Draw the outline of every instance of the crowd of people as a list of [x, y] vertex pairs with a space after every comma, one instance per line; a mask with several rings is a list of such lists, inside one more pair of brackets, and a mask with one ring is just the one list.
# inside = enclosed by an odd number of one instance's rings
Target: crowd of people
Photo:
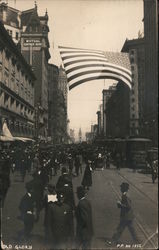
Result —
[[[92, 174], [95, 169], [109, 169], [112, 161], [119, 171], [123, 163], [122, 155], [118, 152], [112, 152], [105, 147], [101, 147], [93, 145], [86, 146], [76, 145], [59, 145], [50, 147], [46, 144], [42, 146], [38, 144], [33, 144], [28, 146], [24, 145], [2, 150], [0, 155], [1, 165], [1, 207], [3, 208], [7, 192], [10, 186], [10, 171], [14, 175], [17, 171], [20, 175], [21, 181], [25, 183], [26, 192], [21, 199], [19, 206], [20, 216], [19, 218], [23, 221], [24, 227], [18, 236], [20, 241], [29, 241], [34, 228], [34, 224], [39, 221], [41, 211], [44, 210], [44, 244], [51, 249], [75, 248], [90, 249], [93, 235], [93, 225], [91, 204], [86, 195], [92, 184]], [[133, 238], [138, 240], [132, 223], [133, 219], [132, 211], [130, 212], [131, 205], [125, 193], [129, 190], [128, 184], [121, 185], [122, 198], [118, 206], [121, 210], [122, 218], [116, 232], [113, 236], [112, 239], [117, 241], [126, 226], [127, 226], [131, 233]], [[81, 174], [81, 185], [77, 187], [76, 193], [74, 189], [72, 179], [77, 177]], [[156, 176], [152, 170], [152, 181], [155, 182]], [[26, 181], [26, 174], [32, 177], [30, 181]], [[78, 198], [78, 203], [75, 202], [75, 192]], [[151, 166], [154, 170], [153, 163], [156, 167], [156, 162], [152, 162]], [[125, 221], [125, 214], [130, 219]], [[55, 184], [53, 176], [57, 176]]]

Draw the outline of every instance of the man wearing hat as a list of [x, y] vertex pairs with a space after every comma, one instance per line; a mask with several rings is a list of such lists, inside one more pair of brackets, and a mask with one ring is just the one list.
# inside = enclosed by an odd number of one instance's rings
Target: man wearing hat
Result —
[[77, 223], [76, 230], [76, 238], [77, 248], [83, 247], [81, 248], [83, 249], [91, 249], [91, 242], [93, 234], [93, 229], [92, 214], [92, 210], [90, 202], [85, 198], [85, 191], [83, 187], [82, 186], [78, 186], [80, 187], [77, 187], [77, 196], [79, 200], [79, 202], [76, 208], [76, 211], [75, 211]]
[[32, 195], [33, 191], [33, 187], [32, 182], [27, 182], [25, 186], [27, 191], [25, 195], [22, 198], [20, 202], [19, 208], [21, 213], [21, 217], [24, 223], [24, 237], [27, 241], [30, 237], [30, 235], [34, 225], [34, 209], [35, 205], [34, 204], [34, 200]]
[[[120, 186], [121, 191], [122, 195], [121, 197], [121, 201], [117, 201], [117, 207], [120, 208], [120, 221], [115, 234], [113, 235], [112, 240], [115, 244], [117, 244], [119, 239], [126, 227], [128, 228], [129, 232], [130, 232], [135, 244], [138, 244], [139, 242], [138, 238], [137, 237], [136, 232], [133, 225], [134, 216], [131, 204], [131, 201], [127, 194], [127, 193], [129, 189], [129, 185], [127, 182], [123, 182]], [[112, 243], [110, 242], [106, 242], [110, 244]]]
[[71, 248], [72, 241], [73, 235], [73, 217], [72, 210], [69, 205], [65, 204], [64, 201], [64, 196], [63, 192], [59, 191], [57, 191], [57, 202], [55, 202], [49, 205], [48, 210], [48, 227], [49, 231], [48, 231], [50, 242], [52, 249], [62, 249]]

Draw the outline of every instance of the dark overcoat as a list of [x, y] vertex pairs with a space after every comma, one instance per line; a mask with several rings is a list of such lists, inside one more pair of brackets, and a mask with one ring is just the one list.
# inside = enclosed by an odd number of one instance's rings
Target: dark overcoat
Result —
[[92, 172], [89, 164], [87, 164], [84, 172], [83, 179], [81, 184], [83, 185], [81, 186], [87, 186], [88, 187], [92, 186]]
[[76, 234], [77, 240], [81, 242], [86, 241], [90, 241], [93, 235], [93, 229], [92, 214], [92, 210], [90, 202], [86, 199], [85, 198], [81, 200], [80, 200], [77, 207], [76, 206], [76, 211], [75, 211], [77, 223], [76, 230]]
[[56, 203], [50, 203], [48, 206], [48, 231], [49, 237], [52, 242], [52, 245], [55, 247], [59, 247], [66, 244], [67, 245], [68, 240], [73, 237], [73, 218], [72, 209], [66, 204], [65, 203], [61, 204], [58, 202], [54, 202]]

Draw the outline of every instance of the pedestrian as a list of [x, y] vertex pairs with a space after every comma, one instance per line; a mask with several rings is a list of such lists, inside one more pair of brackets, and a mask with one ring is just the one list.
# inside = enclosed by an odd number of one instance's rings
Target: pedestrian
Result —
[[90, 190], [89, 189], [91, 185], [92, 187], [92, 170], [91, 163], [93, 163], [89, 160], [88, 159], [87, 163], [84, 173], [81, 185], [85, 188], [84, 189]]
[[42, 173], [41, 169], [39, 169], [39, 171], [35, 173], [34, 173], [32, 182], [33, 184], [33, 196], [35, 201], [36, 211], [36, 216], [35, 221], [38, 222], [39, 220], [40, 213], [42, 208], [43, 199], [44, 195], [44, 181], [43, 181], [41, 173]]
[[70, 175], [71, 174], [68, 174], [66, 169], [67, 168], [63, 167], [62, 166], [61, 175], [58, 179], [56, 186], [57, 191], [58, 190], [62, 190], [65, 184], [67, 183], [68, 184], [69, 182], [69, 186], [72, 187], [73, 187], [72, 184], [72, 179]]
[[23, 231], [24, 236], [24, 240], [29, 240], [31, 235], [32, 229], [33, 231], [34, 221], [34, 215], [35, 213], [34, 208], [35, 206], [33, 197], [32, 192], [33, 194], [33, 189], [32, 182], [27, 182], [25, 186], [27, 191], [25, 195], [22, 198], [20, 202], [19, 208], [21, 213], [21, 218], [24, 224], [24, 233]]
[[75, 211], [76, 219], [77, 222], [76, 227], [76, 242], [77, 248], [78, 250], [81, 246], [82, 249], [91, 249], [91, 243], [93, 235], [93, 231], [92, 212], [91, 204], [85, 197], [85, 191], [83, 187], [82, 186], [78, 186], [80, 187], [77, 187], [77, 196], [79, 200], [78, 204]]
[[48, 230], [49, 240], [51, 245], [51, 249], [65, 249], [70, 248], [72, 247], [73, 233], [74, 235], [73, 224], [73, 215], [70, 206], [64, 203], [64, 195], [61, 191], [57, 191], [57, 201], [51, 204], [49, 204], [48, 209]]
[[64, 187], [60, 190], [63, 192], [64, 196], [64, 202], [70, 206], [72, 210], [72, 212], [75, 208], [75, 201], [74, 197], [73, 188], [70, 184], [70, 182], [66, 182], [64, 185]]
[[108, 168], [109, 170], [110, 166], [110, 152], [107, 152], [106, 159], [106, 168]]
[[121, 199], [122, 200], [117, 202], [117, 207], [120, 208], [120, 221], [115, 233], [114, 234], [112, 238], [112, 242], [111, 241], [107, 241], [107, 242], [110, 246], [112, 243], [118, 244], [120, 238], [122, 234], [126, 227], [128, 228], [129, 232], [130, 232], [134, 242], [134, 244], [138, 244], [139, 242], [133, 223], [134, 219], [134, 216], [132, 207], [131, 200], [127, 193], [128, 193], [129, 188], [129, 184], [127, 182], [123, 182], [120, 186], [121, 192], [122, 194]]
[[71, 154], [69, 154], [68, 157], [68, 161], [69, 173], [72, 174], [73, 168], [73, 158]]
[[75, 159], [74, 166], [75, 164], [75, 171], [77, 177], [79, 174], [80, 164], [81, 166], [80, 158], [79, 154], [76, 154]]
[[57, 195], [56, 190], [54, 185], [50, 184], [48, 186], [48, 193], [45, 195], [44, 200], [44, 210], [45, 208], [44, 220], [45, 236], [45, 243], [49, 243], [48, 232], [49, 234], [48, 229], [48, 209], [49, 205], [57, 201]]
[[152, 181], [154, 184], [156, 179], [157, 179], [158, 173], [158, 160], [153, 160], [151, 166]]
[[117, 152], [115, 157], [116, 165], [117, 170], [120, 170], [121, 166], [121, 154], [118, 152]]
[[0, 162], [1, 171], [0, 176], [0, 191], [1, 189], [0, 196], [1, 208], [5, 207], [4, 206], [4, 204], [7, 194], [8, 190], [10, 186], [10, 165], [8, 157], [7, 159], [2, 159]]

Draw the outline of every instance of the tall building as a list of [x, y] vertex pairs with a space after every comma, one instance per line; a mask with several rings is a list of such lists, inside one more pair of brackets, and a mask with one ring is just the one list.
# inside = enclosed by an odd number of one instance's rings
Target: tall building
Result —
[[145, 133], [152, 139], [154, 144], [157, 145], [158, 143], [158, 1], [156, 0], [149, 0], [151, 1], [144, 0], [144, 29], [145, 51], [145, 98], [144, 121], [146, 130]]
[[75, 143], [75, 133], [74, 129], [70, 129], [70, 134], [69, 132], [70, 136], [69, 134], [70, 138], [70, 142]]
[[144, 112], [145, 98], [144, 100], [145, 92], [145, 64], [144, 66], [145, 60], [145, 47], [144, 38], [137, 38], [139, 39], [128, 40], [128, 38], [125, 42], [121, 51], [129, 53], [130, 60], [131, 64], [132, 76], [133, 81], [132, 82], [132, 87], [130, 91], [130, 135], [133, 136], [138, 136], [136, 135], [144, 136]]
[[103, 97], [103, 120], [102, 118], [103, 122], [103, 132], [104, 136], [108, 136], [106, 134], [107, 121], [106, 116], [106, 109], [107, 103], [109, 99], [112, 95], [113, 93], [116, 89], [116, 84], [113, 85], [108, 88], [110, 89], [105, 89], [102, 91]]
[[97, 126], [98, 124], [97, 132], [97, 136], [100, 136], [101, 134], [101, 111], [97, 111], [96, 115], [97, 113]]
[[36, 3], [34, 8], [23, 11], [18, 10], [14, 8], [10, 7], [5, 3], [0, 3], [0, 17], [5, 26], [13, 40], [17, 45], [25, 59], [26, 59], [27, 63], [31, 65], [33, 70], [36, 77], [35, 86], [35, 96], [34, 100], [35, 110], [35, 116], [36, 120], [35, 122], [36, 136], [42, 139], [47, 138], [48, 128], [48, 61], [50, 57], [49, 48], [48, 31], [49, 33], [48, 20], [48, 16], [47, 11], [44, 16], [39, 16]]
[[24, 57], [28, 63], [32, 66], [34, 73], [36, 77], [35, 86], [35, 103], [34, 103], [37, 114], [37, 118], [36, 122], [37, 126], [36, 130], [37, 132], [37, 137], [43, 139], [47, 137], [48, 131], [48, 61], [50, 57], [49, 48], [48, 34], [49, 30], [48, 25], [48, 16], [46, 11], [45, 16], [38, 16], [37, 9], [36, 5], [35, 8], [31, 10], [26, 11], [23, 14], [23, 19], [26, 21], [23, 21], [23, 25], [26, 26], [25, 31], [21, 32], [21, 51]]
[[57, 122], [57, 97], [58, 83], [59, 73], [58, 66], [52, 64], [48, 64], [48, 134], [53, 142], [56, 141], [58, 127]]
[[48, 91], [49, 95], [49, 136], [51, 136], [53, 142], [56, 143], [67, 142], [68, 137], [67, 128], [67, 120], [68, 122], [67, 115], [67, 111], [66, 100], [63, 89], [61, 86], [63, 83], [61, 85], [61, 77], [59, 81], [59, 68], [53, 64], [49, 64], [48, 67], [49, 71], [48, 77], [49, 81], [49, 87]]
[[80, 127], [79, 129], [78, 136], [79, 142], [82, 142], [82, 131]]
[[29, 137], [33, 138], [34, 136], [34, 102], [34, 88], [35, 76], [31, 68], [27, 63], [20, 52], [10, 36], [9, 35], [1, 22], [0, 23], [0, 131], [2, 128], [4, 121], [7, 123], [9, 129], [13, 136]]
[[122, 82], [118, 82], [117, 86], [116, 84], [116, 89], [112, 94], [108, 100], [106, 104], [106, 125], [107, 123], [106, 130], [106, 134], [107, 138], [112, 137], [110, 138], [121, 137], [125, 137], [129, 136], [129, 123], [130, 119], [129, 118], [130, 114], [129, 99], [129, 91], [130, 93], [129, 87]]
[[60, 64], [59, 71], [59, 90], [62, 91], [63, 97], [64, 95], [64, 101], [67, 108], [67, 104], [68, 88], [68, 83], [66, 74], [64, 69]]

